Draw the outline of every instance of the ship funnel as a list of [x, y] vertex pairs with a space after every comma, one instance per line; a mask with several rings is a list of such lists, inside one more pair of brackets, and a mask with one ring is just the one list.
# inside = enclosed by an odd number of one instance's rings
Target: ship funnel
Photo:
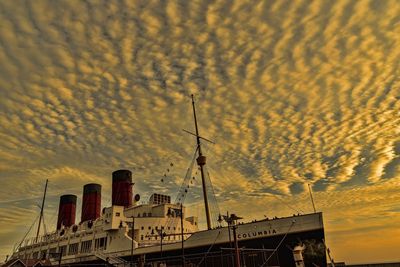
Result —
[[121, 206], [128, 207], [132, 205], [132, 172], [128, 170], [117, 170], [112, 173], [112, 205], [116, 205]]
[[77, 196], [75, 195], [62, 195], [60, 198], [58, 217], [57, 224], [57, 230], [61, 229], [61, 226], [69, 227], [75, 223], [76, 210], [76, 206]]
[[81, 222], [87, 221], [90, 220], [95, 220], [100, 217], [101, 203], [101, 185], [99, 184], [92, 183], [84, 185], [83, 190], [82, 209], [81, 218]]

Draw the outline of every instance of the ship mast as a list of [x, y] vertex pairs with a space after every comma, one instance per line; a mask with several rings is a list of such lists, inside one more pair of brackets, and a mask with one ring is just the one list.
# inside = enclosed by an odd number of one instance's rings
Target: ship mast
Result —
[[47, 188], [48, 183], [48, 179], [46, 179], [46, 181], [44, 193], [42, 201], [41, 209], [40, 214], [38, 225], [37, 233], [36, 237], [35, 242], [37, 242], [39, 235], [41, 224], [42, 219], [43, 217], [43, 213], [45, 200]]
[[200, 168], [202, 183], [204, 201], [205, 209], [207, 224], [207, 229], [211, 229], [210, 211], [209, 210], [208, 200], [206, 186], [205, 181], [204, 166], [206, 163], [206, 157], [202, 154], [200, 138], [197, 122], [197, 121], [194, 98], [193, 94], [191, 95], [192, 99], [192, 102], [194, 119], [195, 125], [197, 145], [198, 152], [198, 156], [196, 160], [198, 165]]

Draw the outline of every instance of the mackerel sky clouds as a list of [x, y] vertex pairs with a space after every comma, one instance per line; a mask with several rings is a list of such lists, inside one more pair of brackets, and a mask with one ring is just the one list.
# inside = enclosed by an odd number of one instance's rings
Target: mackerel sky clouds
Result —
[[[27, 1], [0, 1], [0, 255], [2, 260], [22, 238], [37, 215], [45, 180], [49, 178], [49, 196], [46, 208], [47, 229], [54, 229], [59, 195], [66, 193], [81, 195], [84, 183], [95, 182], [103, 184], [103, 205], [110, 204], [111, 171], [125, 167], [133, 171], [135, 189], [145, 200], [154, 190], [175, 195], [194, 152], [195, 140], [181, 129], [193, 130], [190, 95], [195, 93], [201, 134], [217, 143], [205, 145], [209, 171], [221, 211], [229, 210], [249, 219], [290, 215], [298, 211], [311, 212], [312, 207], [308, 198], [307, 184], [312, 185], [317, 208], [324, 212], [326, 239], [335, 259], [349, 262], [399, 260], [400, 228], [400, 2], [395, 0], [283, 1], [247, 1], [241, 0], [199, 1]], [[201, 207], [201, 193], [198, 184], [194, 184], [188, 204], [194, 211]]]

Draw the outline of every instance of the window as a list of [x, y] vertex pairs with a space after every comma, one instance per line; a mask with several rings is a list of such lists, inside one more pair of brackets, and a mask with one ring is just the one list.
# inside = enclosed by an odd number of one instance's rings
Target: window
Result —
[[79, 243], [72, 243], [74, 244], [70, 244], [69, 247], [68, 255], [72, 255], [77, 254], [78, 250], [78, 247]]
[[144, 212], [143, 215], [143, 217], [146, 217], [147, 213]]
[[59, 253], [63, 254], [62, 255], [62, 256], [66, 256], [67, 248], [67, 247], [65, 244], [64, 246], [60, 246], [59, 249]]
[[151, 226], [149, 226], [148, 229], [151, 230]]
[[49, 255], [53, 255], [53, 257], [58, 257], [55, 255], [57, 248], [53, 247], [55, 248], [50, 248], [49, 253]]
[[144, 230], [144, 226], [143, 227], [142, 225], [141, 230]]
[[156, 226], [155, 229], [158, 230], [158, 226]]
[[95, 249], [102, 249], [104, 248], [105, 250], [106, 244], [106, 237], [102, 237], [104, 238], [99, 238], [95, 240]]
[[86, 240], [88, 241], [83, 241], [81, 245], [81, 253], [86, 253], [91, 251], [92, 241], [93, 240]]
[[141, 240], [144, 240], [144, 236], [142, 234], [141, 236]]
[[116, 217], [120, 217], [120, 212], [116, 212], [115, 216], [116, 214]]

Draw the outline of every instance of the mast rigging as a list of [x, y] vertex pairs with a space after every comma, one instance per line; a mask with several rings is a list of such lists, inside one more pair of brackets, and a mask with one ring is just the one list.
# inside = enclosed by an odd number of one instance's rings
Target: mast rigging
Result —
[[44, 193], [42, 201], [41, 209], [40, 214], [38, 225], [38, 227], [36, 237], [36, 241], [37, 243], [37, 238], [38, 240], [41, 224], [41, 222], [43, 217], [43, 213], [45, 200], [47, 188], [48, 183], [48, 179], [46, 179], [46, 181]]

